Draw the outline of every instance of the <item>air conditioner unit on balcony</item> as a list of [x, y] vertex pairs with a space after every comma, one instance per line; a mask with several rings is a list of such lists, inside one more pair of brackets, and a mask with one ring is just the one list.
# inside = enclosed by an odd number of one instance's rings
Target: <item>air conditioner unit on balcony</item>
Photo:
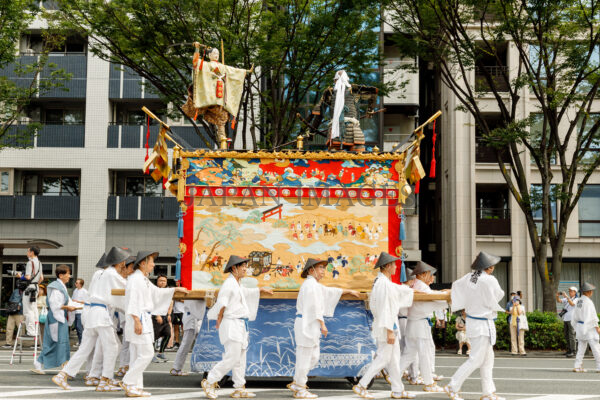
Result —
[[30, 117], [29, 117], [23, 116], [25, 117], [20, 117], [18, 121], [19, 121], [19, 124], [24, 125], [30, 124], [32, 120]]

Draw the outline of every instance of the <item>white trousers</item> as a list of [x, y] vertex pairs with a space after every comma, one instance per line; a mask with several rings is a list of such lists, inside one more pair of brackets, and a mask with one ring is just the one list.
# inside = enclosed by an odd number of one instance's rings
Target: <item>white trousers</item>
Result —
[[91, 365], [88, 376], [89, 377], [101, 378], [102, 376], [103, 364], [104, 356], [102, 347], [102, 343], [99, 337], [96, 340], [96, 346], [91, 359]]
[[377, 341], [377, 351], [375, 356], [359, 383], [362, 387], [366, 388], [373, 378], [376, 375], [383, 369], [385, 368], [389, 375], [391, 383], [391, 388], [392, 392], [400, 392], [404, 391], [404, 386], [402, 382], [402, 373], [400, 367], [400, 347], [398, 338], [396, 337], [394, 344], [390, 344], [385, 341]]
[[133, 385], [138, 388], [143, 388], [143, 374], [145, 370], [151, 362], [154, 355], [154, 349], [152, 343], [139, 344], [135, 343], [130, 343], [129, 346], [130, 357], [129, 368], [122, 380], [123, 383], [127, 385]]
[[101, 346], [103, 355], [102, 370], [102, 376], [110, 379], [114, 379], [114, 368], [120, 345], [113, 327], [106, 326], [104, 327], [86, 328], [83, 333], [82, 340], [79, 348], [62, 370], [64, 372], [71, 377], [75, 377], [92, 352], [93, 352], [96, 346], [97, 339], [101, 340]]
[[451, 379], [449, 386], [457, 393], [464, 382], [475, 370], [479, 368], [480, 372], [482, 387], [482, 394], [485, 396], [495, 393], [496, 389], [493, 381], [494, 351], [489, 336], [470, 337], [471, 347], [469, 359], [460, 366]]
[[122, 343], [119, 355], [119, 368], [124, 367], [129, 365], [130, 361], [130, 343], [124, 339], [124, 336], [123, 339], [123, 343]]
[[182, 370], [188, 354], [192, 348], [194, 344], [196, 336], [196, 332], [195, 329], [188, 329], [184, 331], [180, 346], [176, 354], [175, 360], [173, 365], [173, 369], [178, 370]]
[[597, 341], [578, 340], [577, 351], [574, 368], [578, 368], [582, 367], [585, 354], [587, 350], [588, 344], [591, 349], [596, 362], [596, 369], [600, 371], [600, 343]]
[[[95, 377], [100, 378], [101, 376], [101, 367], [100, 365], [100, 370], [97, 370], [97, 366], [94, 366], [93, 361], [94, 363], [94, 357], [99, 348], [101, 348], [101, 342], [98, 337], [96, 340], [95, 350], [88, 356], [86, 363], [86, 369], [87, 367], [86, 374], [90, 377]], [[96, 372], [99, 375], [91, 375], [92, 371]], [[83, 332], [82, 334], [82, 341], [83, 339]]]
[[223, 355], [223, 359], [214, 366], [209, 373], [207, 379], [208, 383], [213, 384], [219, 381], [230, 371], [232, 372], [232, 378], [234, 383], [233, 388], [243, 388], [245, 385], [246, 356], [247, 348], [243, 348], [243, 344], [241, 342], [229, 341], [224, 344], [225, 351]]
[[320, 345], [315, 346], [308, 347], [302, 346], [296, 346], [296, 358], [294, 378], [293, 379], [296, 384], [300, 386], [306, 386], [309, 371], [317, 366], [320, 355]]
[[405, 354], [402, 355], [402, 359], [400, 365], [400, 371], [406, 370], [413, 363], [418, 362], [418, 366], [425, 385], [429, 385], [434, 384], [432, 372], [432, 362], [435, 357], [435, 347], [431, 345], [431, 338], [407, 338], [407, 346]]
[[37, 302], [29, 302], [30, 296], [28, 295], [23, 295], [23, 302], [22, 300], [23, 308], [23, 315], [25, 319], [26, 331], [27, 335], [31, 336], [35, 336], [36, 332], [35, 329], [35, 325], [39, 318], [39, 314], [37, 306]]

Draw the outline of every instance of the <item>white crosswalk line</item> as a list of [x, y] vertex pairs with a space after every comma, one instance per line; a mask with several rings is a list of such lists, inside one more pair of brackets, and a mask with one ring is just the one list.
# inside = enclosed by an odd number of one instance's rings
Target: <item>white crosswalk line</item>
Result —
[[577, 400], [594, 399], [598, 399], [600, 396], [588, 395], [545, 395], [543, 396], [529, 397], [518, 399], [516, 400]]

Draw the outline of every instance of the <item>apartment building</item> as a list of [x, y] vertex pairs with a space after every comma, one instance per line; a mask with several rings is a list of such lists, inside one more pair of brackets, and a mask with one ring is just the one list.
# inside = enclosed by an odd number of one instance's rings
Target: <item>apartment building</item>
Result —
[[[455, 110], [460, 103], [450, 90], [438, 82], [435, 102], [441, 107], [444, 114], [440, 121], [443, 144], [440, 148], [441, 174], [435, 182], [440, 189], [441, 256], [444, 270], [444, 281], [452, 281], [469, 271], [472, 261], [479, 251], [484, 250], [502, 257], [495, 273], [505, 291], [520, 290], [524, 293], [526, 308], [530, 310], [542, 307], [542, 290], [539, 276], [533, 261], [534, 255], [530, 242], [524, 216], [509, 190], [499, 170], [494, 150], [481, 142], [481, 133], [469, 114]], [[597, 216], [600, 208], [600, 170], [593, 175], [569, 221], [564, 252], [564, 264], [559, 288], [563, 290], [584, 281], [600, 282], [600, 220]], [[511, 81], [516, 77], [518, 54], [514, 44], [508, 42], [501, 46], [501, 62], [491, 58], [485, 67], [502, 84], [501, 71], [509, 72]], [[485, 120], [492, 129], [502, 123], [496, 100], [490, 94], [479, 99], [481, 109], [486, 110]], [[536, 100], [527, 87], [520, 89], [519, 120], [537, 112]], [[523, 151], [521, 157], [533, 191], [536, 184], [541, 182], [539, 172], [530, 159], [527, 151]], [[481, 70], [476, 69], [471, 76], [476, 89], [484, 91], [486, 83]], [[592, 107], [592, 113], [600, 113], [600, 98]], [[555, 166], [555, 180], [560, 177], [559, 167]], [[600, 297], [595, 293], [595, 303], [600, 305]], [[530, 128], [541, 129], [541, 124]], [[556, 210], [556, 203], [551, 206]]]
[[[40, 258], [46, 276], [53, 276], [56, 265], [67, 264], [73, 266], [74, 276], [89, 280], [95, 269], [95, 264], [104, 251], [115, 245], [139, 249], [157, 249], [160, 253], [155, 273], [174, 277], [177, 248], [177, 201], [141, 170], [146, 150], [147, 120], [140, 107], [146, 106], [152, 110], [164, 109], [157, 95], [147, 88], [141, 78], [130, 71], [97, 58], [89, 52], [87, 39], [70, 36], [64, 47], [53, 52], [49, 60], [73, 76], [65, 85], [68, 90], [56, 89], [33, 100], [26, 115], [11, 129], [16, 130], [33, 121], [44, 124], [30, 148], [3, 149], [0, 153], [0, 239], [44, 239], [58, 242], [62, 247], [42, 251]], [[418, 111], [418, 75], [415, 74], [410, 94], [392, 93], [380, 101], [388, 111], [369, 122], [368, 145], [388, 150], [412, 131]], [[9, 271], [23, 269], [26, 261], [25, 250], [5, 248], [0, 254], [2, 261], [1, 307], [7, 300], [14, 286], [14, 280]], [[37, 21], [31, 28], [31, 34], [21, 38], [19, 44], [19, 58], [26, 62], [38, 57], [44, 23]], [[407, 209], [409, 237], [404, 246], [408, 262], [421, 259], [418, 242], [418, 207], [412, 203]], [[185, 146], [191, 148], [205, 148], [207, 136], [201, 137], [182, 120], [167, 120]], [[378, 71], [380, 76], [395, 80], [391, 68], [403, 60], [392, 52], [386, 59], [386, 67]], [[151, 148], [158, 134], [157, 125], [151, 124], [149, 142]], [[12, 79], [21, 79], [12, 73], [12, 65], [1, 72]], [[242, 136], [238, 135], [233, 147], [242, 149]], [[318, 140], [311, 144], [317, 148], [324, 148]]]

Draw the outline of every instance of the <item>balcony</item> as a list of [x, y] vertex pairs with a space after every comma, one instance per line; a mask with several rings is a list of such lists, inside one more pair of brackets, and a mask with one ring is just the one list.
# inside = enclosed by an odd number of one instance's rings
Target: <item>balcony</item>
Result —
[[134, 220], [157, 221], [176, 221], [179, 210], [179, 206], [175, 197], [162, 197], [129, 196], [111, 195], [108, 198], [108, 203], [107, 220]]
[[38, 219], [53, 220], [78, 220], [80, 217], [80, 196], [54, 196], [32, 195], [15, 195], [13, 196], [0, 196], [0, 219]]
[[476, 208], [477, 215], [476, 218], [476, 235], [511, 235], [511, 229], [510, 210], [506, 208]]
[[158, 95], [143, 85], [143, 81], [141, 77], [131, 69], [117, 64], [111, 63], [109, 77], [109, 97], [111, 100], [116, 99], [159, 99]]
[[37, 148], [48, 147], [77, 148], [83, 148], [85, 143], [85, 127], [83, 124], [79, 125], [44, 125], [39, 129], [36, 137], [31, 137], [31, 133], [26, 130], [26, 125], [17, 125], [10, 126], [6, 136], [2, 138], [3, 143], [12, 147], [23, 148], [32, 146]]
[[509, 83], [505, 80], [503, 75], [505, 74], [508, 76], [509, 71], [507, 66], [486, 66], [482, 67], [475, 67], [475, 90], [482, 92], [490, 92], [491, 89], [485, 77], [486, 72], [491, 75], [492, 80], [497, 91], [502, 92], [508, 92], [509, 88]]
[[[47, 92], [42, 94], [39, 98], [74, 98], [85, 99], [86, 95], [87, 61], [87, 55], [84, 53], [51, 53], [47, 62], [57, 65], [52, 70], [61, 69], [71, 74], [71, 78], [63, 83], [63, 87], [51, 89]], [[41, 74], [40, 79], [49, 78], [51, 71], [49, 68], [45, 68]]]
[[[483, 138], [479, 137], [476, 137], [476, 163], [497, 163], [496, 150], [491, 146], [484, 142]], [[505, 149], [500, 150], [500, 155], [503, 161], [506, 163], [510, 162], [510, 156]]]
[[[147, 127], [142, 125], [119, 125], [115, 124], [108, 126], [107, 139], [107, 148], [144, 148], [146, 137], [146, 133]], [[203, 136], [201, 137], [197, 134], [195, 128], [191, 126], [176, 126], [171, 128], [177, 137], [173, 137], [174, 140], [182, 139], [180, 144], [185, 148], [193, 149], [198, 148], [206, 148], [206, 140], [212, 145], [215, 144], [202, 129]], [[159, 130], [158, 125], [150, 125], [150, 132], [149, 147], [152, 148], [157, 139]], [[175, 145], [170, 141], [166, 141], [170, 149]]]

